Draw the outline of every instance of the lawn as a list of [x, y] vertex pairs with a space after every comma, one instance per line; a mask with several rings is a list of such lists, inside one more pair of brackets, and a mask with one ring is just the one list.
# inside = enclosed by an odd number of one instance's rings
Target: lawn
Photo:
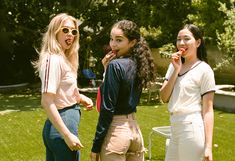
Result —
[[[18, 91], [0, 91], [0, 123], [1, 127], [0, 136], [0, 161], [45, 161], [45, 151], [41, 135], [42, 128], [46, 117], [45, 113], [40, 106], [40, 94], [38, 88], [34, 89], [26, 89]], [[213, 152], [214, 154], [214, 161], [235, 161], [233, 154], [235, 151], [235, 114], [227, 113], [215, 110], [214, 148]], [[153, 101], [149, 104], [146, 103], [145, 95], [143, 96], [139, 108], [138, 106], [137, 118], [143, 134], [146, 148], [148, 147], [148, 137], [152, 127], [157, 126], [169, 125], [169, 116], [165, 105], [158, 104]], [[87, 112], [89, 111], [82, 110], [82, 116], [79, 131], [80, 138], [85, 147], [81, 152], [81, 161], [89, 161], [89, 155], [93, 137], [94, 137], [95, 130], [98, 114], [95, 110]], [[164, 161], [165, 140], [162, 136], [153, 135], [152, 140], [153, 145], [152, 152], [152, 161]], [[15, 112], [9, 112], [3, 113], [4, 110], [12, 110]], [[146, 160], [148, 160], [148, 155], [146, 152]], [[90, 97], [95, 98], [93, 93]]]

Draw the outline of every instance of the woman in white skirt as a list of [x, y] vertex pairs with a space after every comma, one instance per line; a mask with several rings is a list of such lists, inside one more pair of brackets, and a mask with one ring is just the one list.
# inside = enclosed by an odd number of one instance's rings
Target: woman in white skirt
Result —
[[178, 32], [176, 46], [179, 51], [172, 54], [172, 60], [167, 71], [163, 85], [160, 91], [161, 99], [165, 102], [169, 101], [168, 108], [170, 115], [171, 129], [172, 135], [166, 156], [165, 161], [202, 161], [203, 159], [206, 161], [212, 161], [212, 141], [214, 121], [213, 106], [213, 100], [215, 88], [215, 83], [213, 70], [211, 68], [207, 63], [207, 56], [202, 34], [198, 27], [192, 24], [187, 24]]

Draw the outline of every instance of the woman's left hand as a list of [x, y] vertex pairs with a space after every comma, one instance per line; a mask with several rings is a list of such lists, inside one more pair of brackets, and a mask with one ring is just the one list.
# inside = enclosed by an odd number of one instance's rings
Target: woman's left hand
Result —
[[80, 103], [84, 106], [85, 106], [88, 111], [92, 110], [93, 105], [93, 101], [91, 99], [86, 96], [82, 94], [80, 94]]
[[88, 111], [92, 110], [93, 105], [93, 101], [91, 99], [84, 95], [79, 93], [79, 91], [77, 87], [74, 91], [74, 94], [76, 98], [77, 102], [77, 103], [81, 103], [84, 107], [85, 106]]
[[96, 153], [92, 152], [91, 151], [90, 156], [91, 161], [99, 161], [99, 155], [100, 157], [99, 153]]
[[212, 156], [212, 149], [210, 148], [205, 148], [204, 161], [213, 161]]

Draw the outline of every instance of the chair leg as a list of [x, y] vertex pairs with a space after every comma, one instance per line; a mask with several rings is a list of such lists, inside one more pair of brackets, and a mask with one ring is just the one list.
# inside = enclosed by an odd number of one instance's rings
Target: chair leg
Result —
[[148, 94], [148, 98], [147, 102], [148, 104], [151, 100], [151, 91], [149, 91]]
[[166, 154], [170, 141], [170, 139], [168, 138], [166, 139], [165, 148], [165, 152]]
[[152, 138], [151, 138], [153, 133], [152, 131], [149, 135], [148, 142], [149, 140], [148, 151], [148, 158], [151, 159], [151, 154], [152, 142]]

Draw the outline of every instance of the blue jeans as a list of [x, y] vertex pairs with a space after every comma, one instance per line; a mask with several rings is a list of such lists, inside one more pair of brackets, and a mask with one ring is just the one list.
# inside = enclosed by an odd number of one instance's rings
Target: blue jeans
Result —
[[[52, 124], [49, 119], [47, 119], [44, 126], [43, 131], [43, 138], [44, 144], [46, 148], [46, 161], [79, 161], [80, 159], [80, 155], [79, 151], [71, 151], [60, 134]], [[77, 131], [80, 121], [80, 115], [81, 115], [79, 106], [75, 104], [75, 105], [59, 110], [58, 110], [61, 117], [67, 127], [70, 131], [72, 133], [77, 136], [78, 136], [78, 129]]]

